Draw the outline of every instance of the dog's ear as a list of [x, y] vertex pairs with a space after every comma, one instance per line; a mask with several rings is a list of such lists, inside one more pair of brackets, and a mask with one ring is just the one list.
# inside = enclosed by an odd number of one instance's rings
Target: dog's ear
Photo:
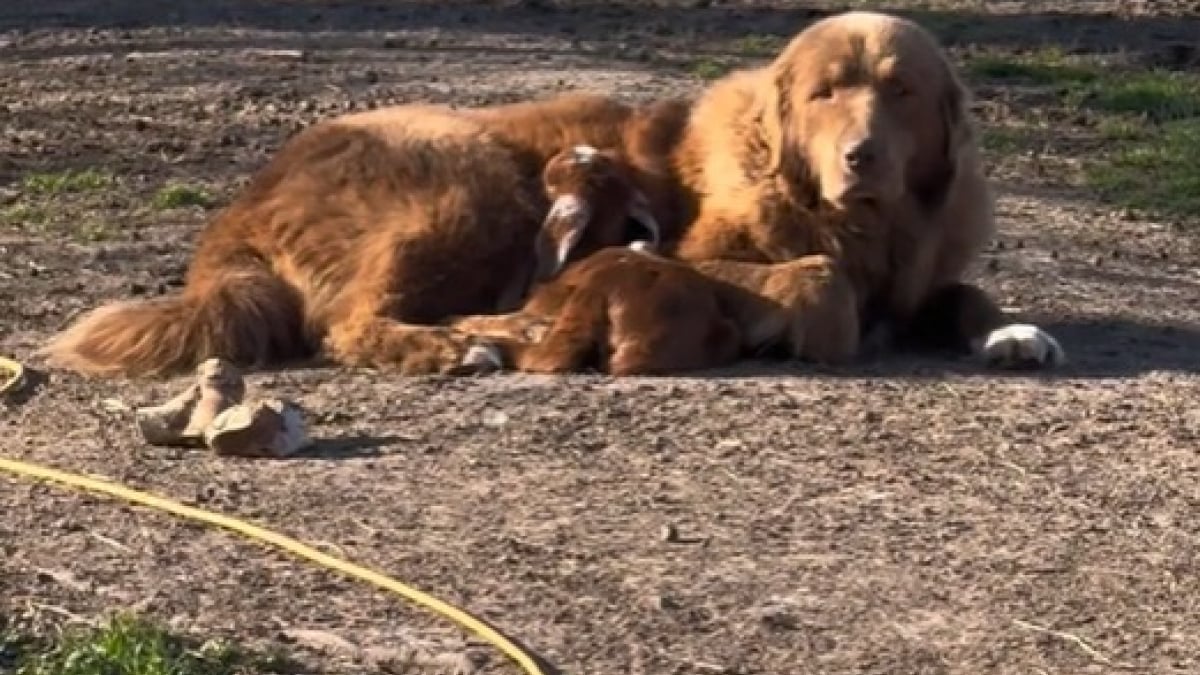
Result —
[[786, 53], [769, 66], [755, 92], [755, 110], [761, 138], [766, 147], [767, 161], [766, 170], [768, 175], [781, 178], [793, 191], [795, 195], [806, 201], [815, 200], [817, 193], [804, 149], [800, 142], [793, 102], [796, 74]]
[[940, 126], [941, 147], [935, 160], [917, 178], [914, 193], [921, 206], [931, 211], [941, 207], [957, 174], [960, 156], [964, 149], [973, 140], [973, 132], [968, 115], [969, 93], [950, 67], [946, 62], [943, 89], [939, 92], [937, 122]]

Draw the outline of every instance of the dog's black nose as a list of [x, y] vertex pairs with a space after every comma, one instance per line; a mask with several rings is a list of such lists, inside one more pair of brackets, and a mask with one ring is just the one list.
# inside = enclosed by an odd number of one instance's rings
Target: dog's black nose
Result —
[[863, 169], [869, 167], [876, 159], [876, 152], [874, 144], [868, 140], [863, 140], [849, 146], [844, 155], [845, 160], [848, 167], [854, 169]]

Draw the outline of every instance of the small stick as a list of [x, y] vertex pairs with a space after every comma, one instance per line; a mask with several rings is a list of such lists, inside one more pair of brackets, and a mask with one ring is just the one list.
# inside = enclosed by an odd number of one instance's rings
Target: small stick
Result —
[[126, 545], [120, 542], [103, 535], [93, 530], [88, 530], [89, 535], [98, 541], [125, 553], [132, 553], [133, 549]]
[[27, 601], [28, 608], [40, 612], [46, 612], [59, 615], [65, 618], [72, 623], [87, 625], [94, 625], [95, 622], [84, 617], [73, 613], [63, 608], [53, 605]]
[[1082, 638], [1076, 635], [1042, 626], [1014, 618], [1011, 622], [1016, 626], [1027, 630], [1052, 636], [1073, 643], [1094, 660], [1109, 666], [1125, 669], [1136, 669], [1133, 665], [1116, 663], [1093, 647]]

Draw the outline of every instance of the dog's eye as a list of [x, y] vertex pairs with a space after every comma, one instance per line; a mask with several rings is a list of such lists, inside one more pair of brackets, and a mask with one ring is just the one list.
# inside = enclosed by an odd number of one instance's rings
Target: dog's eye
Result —
[[810, 100], [826, 100], [832, 98], [833, 94], [833, 87], [829, 85], [825, 84], [824, 85], [820, 85], [810, 93]]

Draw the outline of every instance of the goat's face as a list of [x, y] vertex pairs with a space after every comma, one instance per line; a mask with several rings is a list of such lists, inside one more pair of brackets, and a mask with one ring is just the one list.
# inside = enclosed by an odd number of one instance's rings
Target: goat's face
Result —
[[660, 233], [645, 196], [635, 185], [630, 167], [615, 152], [599, 150], [590, 146], [578, 145], [558, 153], [548, 161], [543, 171], [543, 182], [551, 206], [538, 235], [535, 252], [537, 261], [536, 280], [543, 281], [553, 277], [569, 262], [605, 247], [622, 245], [637, 241], [648, 241], [650, 248], [658, 246]]

